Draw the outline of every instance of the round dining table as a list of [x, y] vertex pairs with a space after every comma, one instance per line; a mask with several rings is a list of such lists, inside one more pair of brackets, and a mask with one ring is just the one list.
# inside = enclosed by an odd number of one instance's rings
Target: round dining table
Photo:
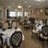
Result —
[[22, 32], [22, 42], [24, 39], [24, 35], [21, 29], [19, 28], [16, 29], [12, 28], [11, 29], [7, 29], [3, 31], [0, 29], [0, 33], [4, 34], [2, 36], [4, 45], [6, 41], [8, 46], [9, 45], [10, 47], [10, 42], [9, 42], [12, 35], [15, 31], [18, 31]]

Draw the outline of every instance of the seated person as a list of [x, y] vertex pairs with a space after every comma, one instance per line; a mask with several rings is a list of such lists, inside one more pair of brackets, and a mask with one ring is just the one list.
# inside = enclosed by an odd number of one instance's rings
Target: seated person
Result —
[[40, 33], [40, 37], [43, 39], [48, 39], [48, 25], [44, 25], [42, 28], [42, 33]]
[[2, 27], [2, 29], [8, 29], [9, 25], [7, 22], [5, 22]]
[[17, 26], [16, 27], [16, 22], [17, 21], [13, 20], [11, 25], [13, 29], [14, 27], [14, 30]]
[[41, 31], [42, 30], [42, 26], [45, 26], [43, 24], [39, 24], [39, 23], [35, 25], [37, 31]]

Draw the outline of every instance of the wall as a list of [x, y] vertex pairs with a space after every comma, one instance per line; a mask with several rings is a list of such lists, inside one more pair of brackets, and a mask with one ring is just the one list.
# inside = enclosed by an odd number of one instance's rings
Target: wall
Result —
[[[43, 8], [42, 7], [42, 12], [40, 12], [41, 9], [34, 9], [34, 12], [36, 13], [32, 13], [32, 17], [34, 17], [40, 19], [48, 19], [48, 15], [45, 15], [45, 8]], [[39, 13], [38, 14], [38, 12], [39, 12]]]
[[[45, 8], [41, 8], [39, 9], [40, 8], [36, 9], [32, 8], [33, 9], [29, 8], [26, 8], [28, 9], [24, 8], [24, 11], [26, 11], [30, 12], [29, 16], [34, 18], [41, 19], [48, 19], [48, 15], [45, 15]], [[2, 10], [3, 10], [3, 14], [2, 18], [7, 18], [7, 7], [3, 7]], [[40, 12], [41, 9], [42, 9], [44, 11]], [[15, 9], [16, 9], [16, 8], [15, 7]], [[39, 12], [39, 13], [38, 14], [38, 12]]]

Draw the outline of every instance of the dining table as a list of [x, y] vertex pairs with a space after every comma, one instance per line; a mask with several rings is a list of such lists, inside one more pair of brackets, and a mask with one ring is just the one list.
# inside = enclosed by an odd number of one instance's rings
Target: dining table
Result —
[[2, 32], [3, 35], [2, 36], [4, 45], [6, 41], [8, 43], [6, 44], [10, 46], [10, 39], [12, 35], [15, 31], [19, 31], [22, 32], [22, 42], [24, 39], [24, 35], [22, 30], [18, 27], [17, 29], [11, 28], [12, 29], [7, 29], [3, 31], [0, 29], [0, 35]]

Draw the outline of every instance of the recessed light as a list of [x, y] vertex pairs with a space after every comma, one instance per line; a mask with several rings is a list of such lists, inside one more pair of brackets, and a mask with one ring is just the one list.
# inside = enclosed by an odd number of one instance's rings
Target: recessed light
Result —
[[44, 2], [46, 0], [36, 0], [34, 1], [40, 2]]
[[25, 0], [25, 5], [27, 3]]
[[30, 8], [32, 6], [30, 5], [27, 7]]
[[41, 9], [40, 12], [43, 12], [43, 9]]
[[19, 5], [18, 8], [22, 8], [23, 7]]
[[17, 11], [17, 9], [14, 10]]

